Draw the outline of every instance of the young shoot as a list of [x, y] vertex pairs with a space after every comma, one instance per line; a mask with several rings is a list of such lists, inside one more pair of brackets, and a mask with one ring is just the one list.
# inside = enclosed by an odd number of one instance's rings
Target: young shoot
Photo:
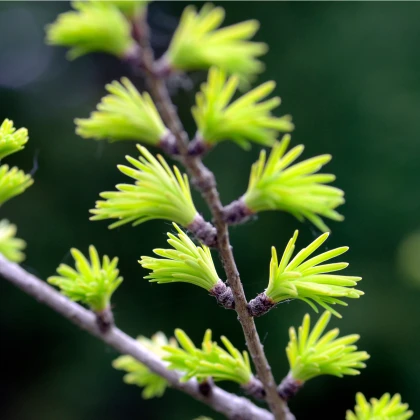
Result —
[[191, 5], [186, 7], [167, 51], [162, 58], [159, 66], [164, 69], [188, 71], [192, 70], [205, 69], [216, 66], [230, 74], [237, 74], [244, 85], [248, 85], [249, 81], [264, 69], [264, 65], [256, 58], [266, 53], [268, 45], [250, 41], [260, 27], [258, 21], [254, 20], [243, 22], [220, 29], [226, 13], [223, 8], [206, 3], [198, 13], [195, 7]]
[[161, 258], [142, 256], [139, 262], [143, 268], [151, 270], [151, 274], [144, 277], [151, 282], [162, 284], [180, 282], [188, 283], [202, 288], [208, 291], [211, 295], [215, 296], [219, 303], [230, 309], [234, 308], [234, 303], [231, 289], [220, 280], [215, 268], [210, 250], [206, 245], [197, 246], [174, 222], [173, 224], [179, 235], [176, 236], [168, 232], [169, 242], [173, 249], [155, 249], [154, 253]]
[[413, 412], [408, 409], [408, 404], [401, 403], [401, 397], [398, 393], [391, 397], [389, 393], [384, 394], [380, 399], [372, 398], [369, 403], [361, 392], [356, 395], [356, 404], [354, 412], [348, 410], [346, 414], [346, 420], [404, 420], [408, 420], [413, 416]]
[[275, 87], [275, 81], [267, 82], [255, 88], [234, 101], [232, 99], [239, 84], [239, 78], [236, 74], [227, 79], [226, 72], [212, 66], [209, 72], [207, 83], [202, 85], [201, 90], [196, 96], [196, 105], [191, 109], [198, 129], [196, 136], [195, 147], [201, 143], [201, 148], [208, 149], [222, 141], [229, 140], [233, 141], [248, 151], [251, 142], [271, 147], [275, 142], [278, 133], [290, 131], [294, 128], [290, 116], [276, 117], [272, 115], [271, 111], [280, 105], [280, 98], [276, 97], [266, 100], [267, 96], [271, 94]]
[[279, 263], [276, 250], [273, 246], [270, 267], [269, 285], [265, 291], [249, 302], [249, 310], [253, 316], [261, 316], [280, 302], [292, 299], [299, 299], [310, 305], [314, 311], [318, 312], [317, 305], [321, 306], [338, 317], [342, 317], [331, 305], [348, 305], [341, 298], [358, 298], [365, 293], [354, 288], [361, 279], [360, 277], [331, 274], [344, 269], [348, 267], [348, 263], [343, 262], [322, 264], [327, 261], [345, 253], [349, 247], [342, 247], [330, 250], [313, 257], [309, 258], [327, 239], [329, 234], [325, 233], [320, 236], [309, 245], [300, 251], [292, 258], [298, 234], [297, 229], [289, 242]]
[[357, 375], [361, 373], [358, 371], [366, 366], [363, 362], [371, 357], [364, 351], [357, 351], [357, 347], [353, 344], [359, 340], [360, 336], [355, 334], [337, 338], [340, 331], [336, 328], [325, 333], [324, 332], [331, 318], [331, 313], [326, 311], [311, 330], [310, 316], [306, 314], [301, 325], [296, 333], [295, 328], [291, 327], [289, 331], [290, 340], [286, 349], [286, 352], [290, 367], [290, 370], [288, 375], [279, 387], [280, 394], [288, 397], [306, 382], [311, 379], [321, 375], [331, 375], [339, 377], [346, 375]]

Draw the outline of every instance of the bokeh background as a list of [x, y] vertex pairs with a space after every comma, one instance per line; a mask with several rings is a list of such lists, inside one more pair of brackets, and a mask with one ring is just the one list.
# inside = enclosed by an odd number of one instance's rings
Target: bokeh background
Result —
[[[257, 38], [270, 44], [270, 50], [264, 60], [268, 68], [259, 81], [274, 79], [283, 102], [281, 113], [292, 113], [296, 127], [292, 144], [305, 143], [305, 157], [330, 152], [334, 157], [327, 170], [337, 175], [336, 185], [345, 190], [347, 202], [341, 209], [347, 219], [342, 223], [330, 223], [333, 232], [327, 247], [349, 245], [350, 274], [363, 276], [361, 287], [367, 295], [342, 310], [343, 319], [331, 321], [345, 333], [361, 333], [360, 346], [373, 356], [361, 376], [341, 379], [327, 377], [311, 380], [290, 404], [297, 418], [341, 419], [354, 404], [354, 394], [360, 390], [368, 397], [378, 397], [385, 392], [398, 393], [420, 414], [420, 236], [420, 167], [420, 3], [344, 2], [225, 2], [227, 24], [255, 17], [262, 23]], [[126, 154], [137, 155], [133, 142], [111, 144], [84, 140], [75, 136], [73, 118], [87, 116], [104, 94], [104, 84], [127, 74], [141, 89], [142, 81], [125, 65], [106, 55], [90, 55], [68, 63], [63, 49], [44, 46], [44, 26], [69, 7], [68, 2], [0, 2], [0, 121], [7, 117], [30, 130], [30, 142], [26, 149], [7, 161], [34, 173], [35, 183], [26, 193], [0, 208], [0, 215], [19, 225], [19, 235], [29, 243], [24, 267], [44, 279], [62, 262], [71, 263], [69, 249], [73, 246], [86, 251], [89, 244], [95, 244], [101, 253], [120, 257], [120, 269], [126, 281], [114, 297], [116, 321], [128, 334], [149, 336], [160, 329], [170, 336], [175, 327], [183, 328], [199, 343], [206, 328], [212, 328], [216, 337], [226, 333], [239, 349], [246, 347], [234, 313], [217, 307], [214, 301], [197, 288], [180, 284], [162, 286], [152, 285], [143, 280], [145, 273], [137, 262], [140, 255], [150, 255], [153, 248], [164, 246], [170, 225], [160, 221], [109, 231], [106, 222], [89, 222], [88, 213], [101, 191], [108, 190], [125, 178], [115, 169]], [[142, 401], [140, 388], [122, 383], [122, 373], [111, 368], [111, 362], [118, 354], [2, 280], [0, 284], [1, 371], [0, 416], [1, 420], [192, 419], [203, 413], [219, 419], [205, 407], [170, 389], [162, 399]], [[298, 246], [304, 246], [318, 234], [309, 224], [301, 225], [288, 214], [262, 213], [257, 221], [232, 229], [232, 242], [248, 298], [266, 287], [271, 244], [282, 249], [296, 228], [301, 230]], [[300, 324], [303, 314], [312, 310], [302, 302], [286, 303], [256, 322], [277, 379], [288, 373], [285, 352], [288, 326]], [[224, 204], [240, 196], [246, 187], [250, 165], [257, 158], [258, 146], [247, 153], [230, 144], [223, 144], [206, 157], [206, 162], [216, 173]], [[161, 54], [168, 42], [185, 2], [161, 2], [152, 4], [150, 14], [154, 46]], [[206, 75], [197, 73], [171, 85], [175, 101], [190, 133], [194, 131], [189, 109], [194, 99], [194, 92]], [[198, 195], [196, 203], [208, 216]]]

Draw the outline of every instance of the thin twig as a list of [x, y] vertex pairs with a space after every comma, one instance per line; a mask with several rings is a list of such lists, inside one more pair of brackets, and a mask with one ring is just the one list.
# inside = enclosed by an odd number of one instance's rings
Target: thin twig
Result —
[[0, 253], [0, 275], [17, 287], [40, 302], [48, 306], [81, 328], [85, 330], [122, 354], [126, 354], [131, 356], [148, 367], [152, 371], [166, 379], [172, 387], [177, 389], [208, 405], [216, 411], [223, 414], [229, 419], [246, 420], [273, 420], [273, 416], [268, 411], [258, 407], [247, 399], [227, 392], [216, 386], [212, 386], [208, 396], [204, 396], [200, 391], [197, 381], [193, 380], [184, 383], [180, 382], [181, 374], [175, 371], [168, 370], [165, 364], [153, 353], [134, 339], [113, 325], [106, 334], [101, 333], [96, 321], [96, 316], [90, 311], [78, 304], [69, 300], [45, 282], [27, 272], [16, 264], [8, 261]]
[[276, 384], [271, 369], [264, 352], [253, 318], [248, 314], [247, 302], [241, 280], [236, 265], [229, 239], [228, 224], [224, 221], [223, 208], [216, 185], [215, 178], [213, 174], [203, 163], [200, 157], [188, 155], [188, 137], [179, 118], [175, 107], [171, 99], [164, 80], [154, 72], [154, 54], [150, 46], [148, 29], [145, 19], [137, 24], [141, 26], [141, 31], [134, 29], [133, 34], [139, 34], [137, 40], [141, 48], [142, 57], [142, 63], [150, 89], [165, 122], [171, 132], [175, 135], [180, 155], [183, 163], [211, 210], [217, 232], [217, 246], [227, 278], [228, 283], [232, 290], [235, 302], [235, 309], [242, 327], [248, 348], [257, 371], [258, 376], [263, 384], [266, 394], [266, 400], [276, 420], [284, 420], [289, 417], [287, 405], [279, 396], [276, 389]]

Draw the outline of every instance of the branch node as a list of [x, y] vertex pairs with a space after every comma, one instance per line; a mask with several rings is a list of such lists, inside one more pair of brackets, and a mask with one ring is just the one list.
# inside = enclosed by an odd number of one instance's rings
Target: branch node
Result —
[[141, 47], [137, 44], [136, 44], [126, 52], [122, 60], [127, 63], [134, 68], [141, 68], [143, 67], [142, 52]]
[[235, 309], [235, 303], [233, 295], [231, 288], [227, 286], [223, 281], [219, 280], [215, 286], [208, 292], [215, 297], [218, 303], [222, 306], [227, 309]]
[[206, 397], [208, 397], [211, 395], [214, 384], [213, 380], [210, 378], [208, 378], [202, 382], [201, 381], [198, 385], [198, 389], [201, 394]]
[[172, 68], [168, 62], [165, 56], [162, 56], [159, 60], [155, 61], [153, 67], [153, 73], [154, 77], [162, 79], [166, 78], [173, 73], [173, 69]]
[[113, 325], [114, 327], [114, 319], [112, 311], [108, 306], [107, 309], [106, 307], [103, 311], [97, 312], [95, 312], [96, 318], [96, 322], [100, 332], [103, 334], [105, 334], [110, 330]]
[[250, 217], [254, 214], [245, 204], [242, 199], [238, 199], [223, 208], [223, 219], [226, 223], [230, 225], [239, 224], [243, 223], [249, 220]]
[[193, 140], [188, 144], [188, 155], [191, 156], [197, 157], [202, 156], [209, 151], [210, 147], [203, 141], [202, 137], [198, 133]]
[[175, 136], [169, 131], [166, 132], [164, 136], [160, 139], [159, 146], [165, 153], [172, 156], [176, 156], [179, 155], [179, 150]]
[[201, 215], [197, 214], [194, 219], [186, 228], [192, 233], [205, 245], [209, 247], [216, 247], [217, 243], [217, 232], [214, 226], [210, 223], [205, 221]]
[[248, 384], [242, 385], [242, 388], [246, 394], [251, 396], [257, 399], [258, 400], [265, 400], [266, 394], [263, 385], [260, 380], [255, 377], [251, 377], [253, 378], [247, 383]]
[[249, 314], [254, 317], [258, 317], [263, 315], [273, 308], [277, 304], [263, 292], [258, 295], [248, 303], [248, 306], [247, 306]]
[[291, 398], [295, 396], [299, 390], [303, 387], [304, 383], [300, 381], [295, 380], [290, 373], [282, 380], [282, 381], [278, 387], [277, 388], [278, 393], [281, 398], [285, 401], [287, 401]]

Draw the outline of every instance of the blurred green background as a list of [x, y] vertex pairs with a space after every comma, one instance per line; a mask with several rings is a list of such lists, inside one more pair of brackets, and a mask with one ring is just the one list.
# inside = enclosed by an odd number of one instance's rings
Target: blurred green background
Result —
[[[340, 210], [346, 217], [345, 223], [330, 223], [333, 232], [327, 247], [350, 245], [348, 274], [364, 276], [360, 287], [367, 295], [342, 310], [343, 319], [331, 321], [345, 333], [361, 333], [360, 346], [373, 356], [361, 376], [341, 379], [327, 377], [311, 380], [290, 404], [297, 418], [344, 419], [345, 410], [354, 406], [354, 394], [360, 390], [368, 397], [378, 397], [385, 392], [398, 393], [420, 414], [420, 279], [420, 239], [420, 180], [419, 165], [420, 143], [420, 3], [344, 2], [225, 2], [226, 24], [256, 17], [262, 24], [256, 39], [266, 41], [271, 48], [264, 60], [268, 68], [259, 81], [274, 79], [283, 102], [280, 113], [292, 113], [296, 127], [292, 144], [306, 144], [305, 157], [330, 152], [334, 157], [327, 170], [337, 175], [336, 185], [345, 190], [347, 202]], [[70, 6], [65, 2], [0, 2], [0, 121], [7, 117], [30, 130], [30, 143], [24, 151], [6, 161], [35, 172], [35, 184], [27, 192], [1, 208], [0, 215], [19, 225], [19, 235], [29, 243], [24, 267], [44, 279], [53, 273], [60, 262], [71, 263], [69, 248], [74, 246], [84, 251], [93, 242], [101, 253], [120, 257], [120, 269], [126, 281], [114, 297], [116, 322], [130, 335], [150, 335], [160, 329], [169, 335], [177, 327], [183, 328], [199, 343], [206, 328], [212, 328], [216, 337], [226, 333], [239, 349], [246, 346], [234, 312], [221, 309], [198, 288], [180, 284], [161, 286], [147, 283], [137, 258], [165, 245], [170, 224], [156, 220], [136, 228], [124, 227], [109, 232], [106, 222], [89, 222], [88, 213], [101, 191], [108, 190], [125, 178], [116, 169], [126, 154], [137, 155], [133, 142], [113, 144], [83, 140], [74, 135], [74, 117], [86, 117], [104, 94], [104, 84], [127, 74], [142, 88], [142, 81], [126, 66], [107, 56], [91, 55], [68, 63], [63, 49], [47, 47], [43, 42], [45, 25]], [[122, 383], [122, 374], [109, 366], [117, 353], [3, 281], [0, 281], [1, 373], [0, 418], [4, 420], [191, 419], [203, 413], [219, 419], [205, 407], [170, 389], [162, 399], [142, 401], [139, 388]], [[233, 246], [248, 298], [263, 290], [267, 281], [271, 244], [283, 249], [296, 227], [302, 231], [297, 246], [304, 246], [318, 234], [309, 224], [301, 225], [288, 214], [262, 213], [257, 221], [231, 229]], [[285, 353], [288, 326], [299, 324], [305, 312], [312, 311], [302, 302], [285, 303], [256, 322], [275, 375], [279, 381], [287, 372]], [[246, 188], [250, 166], [259, 152], [255, 146], [249, 154], [230, 144], [222, 144], [205, 161], [216, 173], [224, 204], [238, 197]], [[150, 15], [154, 47], [162, 53], [185, 3], [179, 2], [152, 3]], [[195, 74], [172, 86], [175, 101], [191, 134], [194, 130], [189, 112], [197, 86], [205, 75]], [[197, 205], [206, 213], [201, 199], [196, 195]]]

